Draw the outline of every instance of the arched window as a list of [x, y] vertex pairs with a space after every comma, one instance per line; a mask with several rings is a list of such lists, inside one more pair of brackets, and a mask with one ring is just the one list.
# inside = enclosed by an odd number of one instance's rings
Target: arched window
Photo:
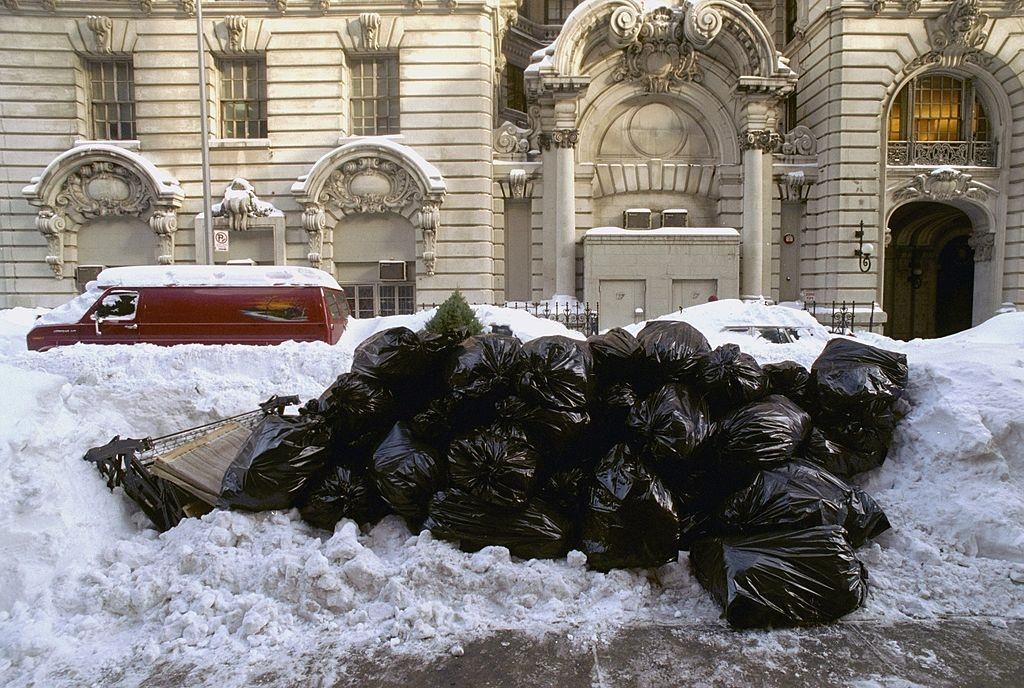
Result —
[[913, 78], [900, 92], [894, 101], [889, 115], [887, 160], [889, 165], [929, 165], [996, 166], [996, 146], [993, 140], [991, 123], [983, 103], [971, 81], [942, 73], [932, 73]]

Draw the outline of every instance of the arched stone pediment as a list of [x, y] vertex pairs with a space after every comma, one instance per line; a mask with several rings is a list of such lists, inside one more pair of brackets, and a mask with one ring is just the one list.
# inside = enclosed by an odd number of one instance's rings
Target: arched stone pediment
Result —
[[446, 184], [438, 169], [412, 149], [385, 137], [364, 137], [349, 142], [322, 156], [309, 171], [292, 186], [292, 193], [304, 208], [303, 223], [309, 242], [308, 261], [315, 267], [321, 267], [323, 239], [328, 214], [338, 217], [353, 214], [371, 214], [396, 213], [409, 219], [423, 234], [423, 259], [427, 274], [433, 275], [436, 261], [436, 234], [440, 224], [440, 207], [446, 193]]
[[49, 253], [45, 259], [58, 279], [64, 276], [66, 235], [77, 231], [84, 222], [101, 217], [124, 216], [148, 219], [151, 229], [160, 237], [160, 253], [156, 260], [162, 264], [174, 263], [174, 235], [177, 229], [177, 210], [181, 205], [184, 195], [178, 181], [138, 154], [110, 144], [89, 144], [73, 148], [56, 157], [33, 182], [21, 190], [31, 204], [40, 208], [36, 220], [37, 229], [47, 238]]
[[669, 78], [687, 78], [692, 72], [690, 54], [694, 51], [707, 51], [713, 44], [728, 42], [727, 52], [737, 56], [738, 70], [742, 78], [741, 89], [775, 84], [759, 84], [764, 80], [795, 81], [795, 75], [776, 49], [769, 30], [748, 5], [734, 0], [685, 0], [674, 6], [657, 6], [648, 10], [644, 3], [637, 0], [584, 0], [569, 17], [554, 44], [535, 56], [536, 71], [563, 77], [583, 77], [584, 61], [597, 45], [603, 42], [609, 50], [625, 50], [627, 54], [643, 52], [644, 64], [628, 65], [629, 70], [647, 69], [647, 57], [653, 52], [663, 52], [663, 46], [672, 49], [665, 59], [681, 63], [665, 70]]

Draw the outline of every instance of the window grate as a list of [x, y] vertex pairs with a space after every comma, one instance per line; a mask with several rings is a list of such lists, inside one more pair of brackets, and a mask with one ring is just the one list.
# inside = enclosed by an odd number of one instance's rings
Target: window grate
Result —
[[267, 137], [267, 124], [266, 67], [263, 58], [219, 58], [216, 63], [221, 76], [220, 104], [222, 137], [239, 139]]
[[351, 61], [352, 87], [350, 102], [350, 116], [353, 135], [365, 136], [395, 134], [400, 133], [400, 112], [398, 60], [395, 56], [383, 58], [356, 58]]
[[90, 100], [94, 138], [101, 140], [131, 140], [136, 138], [136, 119], [132, 61], [128, 59], [116, 59], [112, 60], [90, 60], [87, 65], [90, 83]]

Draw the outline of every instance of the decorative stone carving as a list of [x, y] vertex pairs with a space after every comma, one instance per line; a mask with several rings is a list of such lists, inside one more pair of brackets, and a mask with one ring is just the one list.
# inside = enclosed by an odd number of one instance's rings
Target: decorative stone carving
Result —
[[241, 178], [237, 178], [225, 187], [224, 195], [221, 201], [213, 205], [211, 211], [213, 217], [223, 217], [227, 219], [229, 229], [236, 231], [244, 231], [249, 228], [250, 220], [254, 218], [268, 217], [277, 210], [273, 204], [259, 200], [251, 183]]
[[175, 235], [178, 228], [177, 223], [177, 213], [175, 208], [160, 207], [155, 209], [149, 220], [150, 229], [157, 235], [160, 247], [160, 254], [158, 258], [158, 264], [169, 265], [174, 263], [174, 253]]
[[574, 128], [563, 128], [553, 130], [550, 135], [551, 144], [558, 148], [568, 149], [575, 148], [580, 138], [579, 130]]
[[3, 0], [5, 6], [8, 10], [15, 11], [20, 9], [19, 4], [19, 0]]
[[94, 37], [96, 52], [102, 54], [110, 54], [112, 51], [112, 31], [113, 25], [112, 21], [109, 17], [92, 15], [87, 17], [87, 25]]
[[362, 50], [379, 50], [380, 46], [379, 33], [381, 25], [381, 18], [380, 14], [371, 12], [364, 12], [359, 15], [361, 46]]
[[346, 213], [381, 213], [392, 212], [401, 213], [408, 205], [421, 205], [424, 200], [423, 192], [408, 170], [394, 162], [376, 157], [367, 156], [347, 161], [338, 169], [333, 171], [324, 185], [317, 200], [323, 205], [334, 204]]
[[436, 237], [440, 224], [440, 213], [438, 203], [434, 201], [426, 201], [412, 218], [414, 225], [422, 232], [423, 244], [423, 258], [425, 270], [428, 276], [434, 276], [436, 268]]
[[939, 167], [928, 173], [919, 174], [904, 184], [892, 190], [892, 196], [895, 201], [923, 200], [946, 201], [956, 199], [966, 199], [978, 201], [984, 201], [997, 192], [994, 188], [974, 180], [972, 175], [951, 167]]
[[921, 0], [906, 0], [904, 7], [905, 11], [909, 14], [914, 14], [918, 12], [921, 4]]
[[687, 39], [699, 49], [703, 49], [709, 47], [719, 34], [724, 26], [724, 19], [720, 11], [706, 2], [698, 2], [691, 6], [687, 14], [684, 25], [684, 32]]
[[56, 0], [42, 0], [42, 6], [47, 10], [51, 12], [56, 12]]
[[64, 253], [64, 234], [68, 227], [68, 220], [66, 216], [47, 206], [42, 208], [38, 213], [35, 222], [37, 230], [43, 235], [47, 242], [48, 254], [45, 259], [51, 270], [58, 279], [63, 279]]
[[237, 52], [245, 51], [245, 33], [247, 25], [247, 19], [243, 16], [236, 16], [227, 16], [224, 21], [228, 37], [228, 47], [230, 51]]
[[517, 126], [513, 123], [507, 121], [494, 131], [493, 147], [497, 156], [519, 160], [525, 160], [529, 149], [529, 130]]
[[180, 4], [183, 11], [189, 16], [195, 16], [196, 12], [196, 0], [180, 0]]
[[629, 6], [622, 6], [613, 11], [609, 20], [609, 29], [608, 40], [615, 48], [626, 48], [637, 40], [644, 22], [644, 17]]
[[991, 261], [995, 242], [995, 233], [981, 229], [976, 229], [968, 241], [969, 246], [974, 250], [974, 258], [975, 262], [984, 262]]
[[[665, 93], [682, 83], [702, 80], [697, 65], [697, 54], [693, 46], [684, 36], [682, 11], [659, 6], [642, 18], [635, 39], [624, 48], [624, 52], [613, 75], [615, 81], [641, 81], [647, 93]], [[621, 40], [614, 27], [610, 25], [615, 41]]]
[[140, 10], [147, 15], [152, 13], [153, 9], [153, 0], [139, 0]]
[[991, 59], [981, 51], [988, 37], [987, 28], [990, 20], [989, 16], [981, 12], [979, 0], [955, 0], [944, 13], [937, 17], [925, 19], [925, 23], [932, 50], [911, 62], [907, 69], [912, 70], [922, 66], [937, 64], [948, 68], [961, 66], [964, 62], [987, 65]]
[[322, 14], [327, 14], [331, 7], [331, 0], [318, 0], [318, 6]]
[[880, 15], [886, 8], [886, 0], [871, 0], [870, 4], [873, 14], [876, 16]]
[[103, 161], [83, 165], [67, 176], [55, 201], [55, 206], [60, 210], [76, 212], [86, 219], [109, 216], [138, 216], [147, 211], [152, 204], [151, 193], [140, 177], [129, 169], [113, 162]]
[[1013, 13], [1017, 12], [1024, 8], [1024, 0], [1008, 0], [1006, 7], [1006, 11]]
[[776, 177], [780, 198], [783, 201], [806, 201], [810, 188], [816, 180], [811, 178], [801, 170], [790, 171]]
[[283, 14], [287, 11], [288, 7], [288, 0], [271, 0], [272, 5], [276, 11]]
[[551, 135], [547, 133], [542, 132], [537, 135], [537, 141], [538, 149], [543, 152], [551, 149], [552, 143], [552, 139]]
[[816, 138], [810, 128], [801, 125], [796, 127], [784, 135], [782, 142], [781, 149], [782, 154], [788, 156], [815, 156], [817, 152]]
[[459, 0], [441, 0], [441, 6], [448, 9], [449, 13], [454, 13], [459, 5]]
[[423, 0], [409, 0], [409, 4], [412, 9], [416, 12], [420, 12], [423, 7]]
[[739, 138], [740, 147], [743, 151], [755, 149], [761, 150], [767, 153], [771, 153], [778, 149], [782, 142], [781, 136], [773, 130], [769, 129], [750, 129], [741, 134]]
[[528, 178], [528, 173], [522, 169], [513, 169], [509, 171], [509, 198], [518, 199], [523, 199], [527, 197], [526, 195]]
[[311, 266], [315, 268], [320, 268], [322, 264], [322, 257], [323, 235], [326, 228], [326, 214], [322, 205], [315, 203], [305, 205], [302, 217], [302, 226], [307, 235], [307, 244], [308, 248], [307, 259]]

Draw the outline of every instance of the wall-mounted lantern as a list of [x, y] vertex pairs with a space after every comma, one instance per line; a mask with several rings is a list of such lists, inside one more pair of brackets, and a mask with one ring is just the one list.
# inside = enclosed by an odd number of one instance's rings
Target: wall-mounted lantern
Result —
[[854, 255], [860, 259], [860, 271], [865, 274], [871, 270], [874, 248], [873, 244], [864, 242], [864, 224], [862, 220], [860, 223], [860, 229], [855, 232], [855, 237], [859, 242], [858, 248], [854, 250]]

